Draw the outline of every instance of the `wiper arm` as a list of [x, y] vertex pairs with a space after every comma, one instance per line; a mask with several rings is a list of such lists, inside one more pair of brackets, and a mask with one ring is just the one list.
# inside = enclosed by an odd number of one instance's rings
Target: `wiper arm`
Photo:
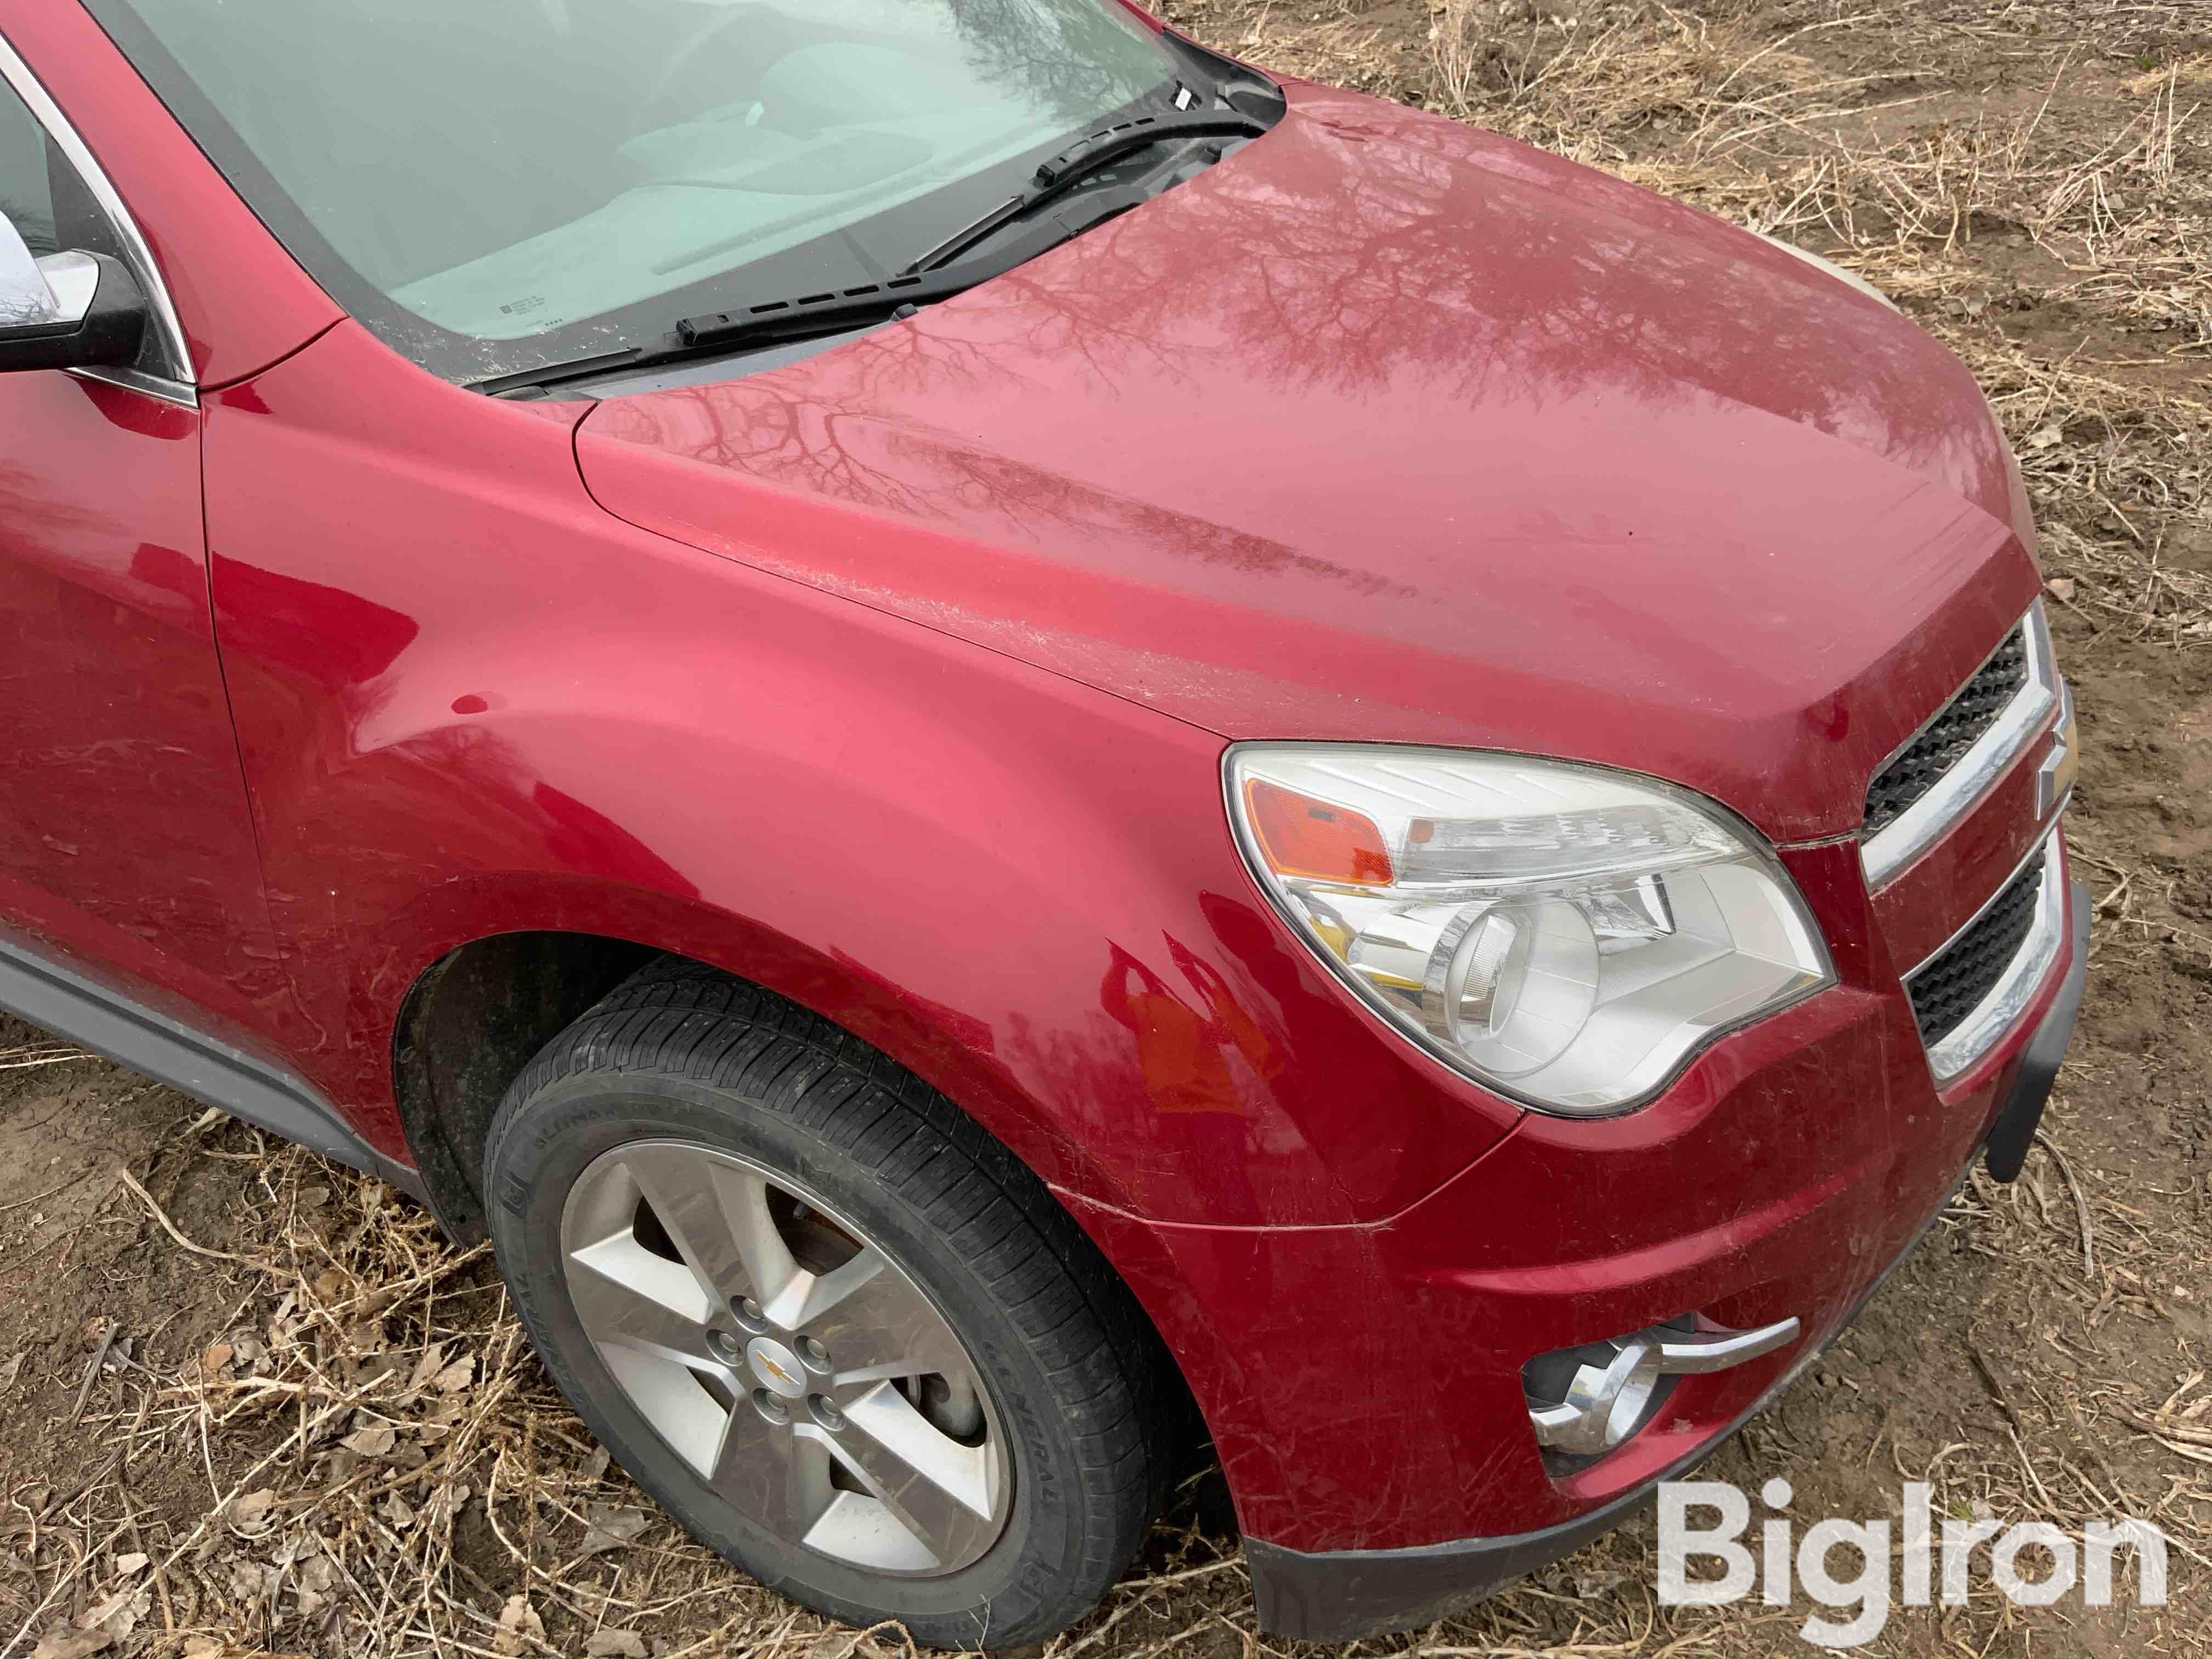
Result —
[[683, 319], [675, 328], [679, 352], [802, 337], [854, 327], [954, 295], [1018, 267], [1049, 247], [1148, 198], [1148, 189], [1104, 191], [1085, 199], [1079, 223], [1064, 215], [986, 252], [958, 259], [960, 252], [1025, 213], [1057, 198], [1106, 161], [1161, 142], [1187, 137], [1257, 136], [1271, 128], [1267, 121], [1231, 112], [1148, 117], [1098, 134], [1039, 167], [1035, 182], [1018, 197], [894, 276], [877, 283]]
[[1067, 236], [1067, 228], [1055, 223], [1036, 227], [1033, 233], [954, 267], [683, 319], [659, 343], [471, 383], [471, 389], [491, 396], [529, 396], [533, 389], [682, 362], [741, 346], [769, 345], [851, 331], [913, 313], [918, 307], [951, 297], [1013, 269]]
[[1223, 111], [1150, 116], [1096, 134], [1041, 166], [1025, 191], [896, 275], [877, 282], [682, 319], [660, 343], [477, 381], [471, 388], [490, 396], [539, 396], [547, 386], [676, 362], [741, 346], [768, 345], [850, 331], [904, 315], [1009, 272], [1053, 246], [1148, 198], [1143, 189], [1103, 191], [1085, 198], [1079, 224], [1063, 214], [984, 253], [953, 261], [962, 251], [1033, 209], [1064, 194], [1100, 165], [1152, 144], [1186, 137], [1258, 136], [1273, 124], [1254, 116]]
[[1012, 270], [1067, 235], [1065, 228], [1048, 225], [994, 252], [940, 270], [904, 273], [879, 282], [684, 319], [676, 325], [674, 356], [745, 344], [797, 339], [860, 327], [884, 319], [908, 315], [919, 307], [949, 298]]
[[1103, 165], [1155, 144], [1187, 137], [1260, 136], [1270, 130], [1270, 122], [1232, 109], [1206, 112], [1188, 111], [1141, 117], [1091, 135], [1041, 165], [1023, 191], [954, 233], [904, 268], [902, 277], [938, 268], [999, 228], [1067, 191]]

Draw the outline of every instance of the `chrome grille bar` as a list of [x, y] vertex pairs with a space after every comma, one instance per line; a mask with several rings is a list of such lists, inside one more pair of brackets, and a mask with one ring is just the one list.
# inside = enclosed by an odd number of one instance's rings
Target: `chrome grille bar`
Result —
[[[2059, 704], [2060, 685], [2045, 616], [2039, 599], [2022, 619], [2027, 667], [2027, 680], [1994, 721], [1957, 761], [1904, 811], [1860, 844], [1863, 865], [1869, 889], [1879, 888], [1934, 843], [1969, 811], [1991, 784], [2014, 763]], [[1918, 738], [1918, 732], [1885, 762], [1885, 769]]]

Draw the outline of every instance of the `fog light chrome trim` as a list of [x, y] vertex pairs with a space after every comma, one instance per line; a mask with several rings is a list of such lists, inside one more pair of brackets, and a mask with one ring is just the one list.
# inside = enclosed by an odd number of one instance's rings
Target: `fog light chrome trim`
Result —
[[1603, 1370], [1591, 1364], [1579, 1366], [1571, 1383], [1566, 1400], [1553, 1406], [1531, 1406], [1529, 1414], [1539, 1443], [1572, 1454], [1586, 1455], [1607, 1450], [1625, 1441], [1638, 1425], [1661, 1376], [1659, 1344], [1641, 1334], [1628, 1340]]
[[1666, 1376], [1709, 1374], [1731, 1369], [1774, 1352], [1797, 1340], [1801, 1328], [1799, 1319], [1792, 1317], [1751, 1330], [1681, 1331], [1669, 1327], [1655, 1327], [1619, 1340], [1613, 1359], [1604, 1366], [1587, 1363], [1577, 1367], [1563, 1401], [1530, 1401], [1529, 1418], [1538, 1444], [1574, 1455], [1589, 1456], [1614, 1449], [1641, 1427], [1655, 1390]]
[[1706, 1374], [1731, 1369], [1775, 1351], [1796, 1340], [1800, 1333], [1800, 1320], [1792, 1316], [1765, 1327], [1745, 1331], [1716, 1330], [1662, 1336], [1660, 1344], [1662, 1373], [1674, 1375]]

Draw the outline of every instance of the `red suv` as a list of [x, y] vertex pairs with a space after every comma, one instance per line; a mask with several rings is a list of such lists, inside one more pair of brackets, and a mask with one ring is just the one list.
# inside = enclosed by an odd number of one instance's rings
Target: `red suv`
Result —
[[417, 1194], [458, 1238], [487, 1235], [551, 1375], [637, 1481], [746, 1572], [813, 1607], [946, 1644], [1034, 1642], [1076, 1620], [1133, 1557], [1191, 1423], [1218, 1449], [1268, 1627], [1337, 1638], [1423, 1620], [1599, 1532], [1782, 1390], [1860, 1305], [1978, 1155], [2014, 1173], [2074, 1021], [2087, 921], [2057, 828], [2075, 763], [2017, 468], [1966, 369], [1876, 296], [1822, 262], [1516, 143], [1374, 100], [1267, 77], [1102, 0], [0, 0], [0, 593], [9, 641], [0, 823], [0, 1004]]

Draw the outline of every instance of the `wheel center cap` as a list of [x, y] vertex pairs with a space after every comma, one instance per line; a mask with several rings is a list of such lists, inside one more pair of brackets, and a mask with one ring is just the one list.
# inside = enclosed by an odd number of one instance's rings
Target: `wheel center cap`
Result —
[[771, 1338], [757, 1337], [748, 1344], [745, 1353], [749, 1367], [763, 1386], [782, 1396], [795, 1399], [805, 1394], [802, 1362], [792, 1350]]

